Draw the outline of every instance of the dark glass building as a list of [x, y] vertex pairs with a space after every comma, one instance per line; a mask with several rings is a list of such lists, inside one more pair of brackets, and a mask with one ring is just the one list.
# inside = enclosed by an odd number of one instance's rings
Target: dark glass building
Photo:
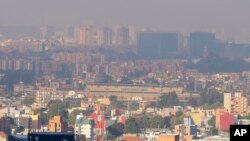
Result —
[[74, 134], [68, 133], [46, 133], [42, 132], [44, 133], [40, 132], [42, 133], [29, 133], [28, 136], [28, 140], [26, 141], [75, 141], [74, 136]]
[[29, 133], [28, 136], [20, 135], [9, 135], [8, 137], [8, 141], [75, 141], [74, 136], [74, 134], [70, 133], [55, 133], [45, 132], [41, 132], [39, 133]]
[[176, 52], [177, 52], [178, 48], [178, 34], [176, 33], [154, 33], [142, 32], [144, 33], [139, 33], [137, 39], [137, 53], [140, 58], [145, 59], [163, 59], [171, 57], [173, 57]]
[[191, 57], [196, 58], [201, 58], [206, 56], [207, 54], [212, 53], [216, 53], [216, 41], [215, 34], [207, 32], [192, 32], [194, 33], [190, 33], [189, 42], [189, 50]]
[[8, 137], [8, 141], [27, 141], [27, 136], [23, 135], [9, 135]]

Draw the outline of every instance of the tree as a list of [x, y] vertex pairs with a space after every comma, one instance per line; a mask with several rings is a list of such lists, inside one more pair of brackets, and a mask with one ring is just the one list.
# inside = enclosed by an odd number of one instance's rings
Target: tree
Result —
[[71, 125], [74, 125], [75, 124], [76, 116], [77, 115], [81, 114], [79, 113], [86, 114], [86, 111], [77, 109], [75, 110], [74, 110], [70, 113], [69, 118], [68, 120]]
[[30, 97], [25, 97], [22, 101], [21, 103], [24, 105], [28, 105], [26, 106], [33, 104], [34, 102], [34, 98]]
[[212, 117], [208, 120], [208, 125], [212, 127], [215, 127], [215, 117], [214, 116]]
[[135, 134], [140, 132], [140, 129], [137, 123], [135, 118], [131, 118], [127, 119], [124, 129], [124, 133], [135, 133]]
[[167, 107], [179, 105], [179, 103], [180, 103], [176, 93], [175, 92], [171, 92], [171, 93], [161, 95], [158, 102], [160, 107]]
[[68, 112], [65, 105], [62, 101], [56, 101], [58, 102], [49, 105], [48, 112], [48, 119], [49, 119], [55, 116], [55, 115], [59, 115], [65, 119], [68, 119]]
[[139, 70], [135, 69], [137, 70], [132, 71], [134, 72], [130, 72], [126, 75], [130, 78], [138, 78], [144, 76], [148, 73], [145, 69], [143, 70], [144, 69], [140, 70]]
[[[111, 102], [112, 107], [114, 108], [127, 109], [127, 102], [125, 101], [118, 101], [117, 96], [115, 96], [111, 95], [109, 98], [109, 99]], [[136, 109], [139, 105], [135, 104], [137, 103], [130, 102], [130, 106], [133, 106], [131, 107]]]
[[243, 118], [250, 119], [250, 113], [245, 117]]
[[208, 120], [208, 124], [210, 127], [210, 129], [208, 133], [210, 135], [218, 135], [218, 128], [217, 130], [215, 126], [216, 126], [215, 119], [214, 115], [212, 118]]
[[201, 106], [202, 108], [206, 110], [207, 109], [216, 109], [220, 107], [223, 107], [223, 103], [215, 102], [217, 103], [215, 103], [211, 105], [210, 105], [207, 103]]
[[160, 85], [159, 81], [153, 78], [145, 78], [144, 81], [146, 84], [156, 85]]
[[210, 53], [207, 57], [202, 59], [198, 62], [194, 64], [195, 63], [191, 63], [185, 64], [185, 67], [195, 69], [202, 73], [212, 73], [229, 72], [241, 72], [245, 70], [249, 70], [250, 66], [250, 64], [246, 62], [242, 59], [235, 59], [231, 60], [224, 58], [223, 58], [216, 54], [212, 53]]
[[105, 138], [105, 140], [115, 140], [116, 137], [110, 133], [106, 133]]
[[116, 138], [122, 135], [123, 134], [124, 126], [123, 124], [119, 123], [114, 123], [114, 124], [110, 126], [107, 128], [108, 132], [111, 136], [109, 136], [113, 138], [112, 139]]
[[51, 105], [58, 103], [60, 103], [61, 105], [62, 101], [60, 100], [52, 100], [48, 102], [47, 107], [51, 107]]
[[122, 77], [120, 82], [118, 83], [125, 84], [133, 84], [132, 80], [130, 78], [126, 77]]
[[9, 90], [11, 90], [12, 92], [14, 84], [20, 83], [21, 80], [24, 84], [31, 84], [33, 82], [35, 74], [33, 71], [21, 70], [9, 70], [7, 71], [1, 71], [0, 73], [5, 74], [1, 79], [0, 84], [3, 85], [7, 85]]
[[117, 101], [117, 96], [112, 95], [108, 97], [110, 98], [108, 99], [112, 102], [110, 103], [115, 102]]
[[35, 109], [33, 110], [34, 114], [36, 114], [41, 115], [45, 110], [46, 112], [46, 108], [37, 108], [39, 109]]
[[139, 103], [136, 101], [131, 101], [129, 102], [130, 110], [138, 110], [139, 108]]
[[85, 114], [86, 116], [87, 114], [87, 116], [92, 114], [94, 111], [94, 109], [90, 107], [86, 109]]
[[145, 129], [150, 127], [150, 121], [151, 121], [149, 116], [145, 113], [143, 113], [140, 118], [138, 123], [139, 123], [140, 128]]
[[164, 126], [164, 120], [161, 116], [157, 115], [158, 116], [154, 116], [154, 117], [150, 119], [150, 127], [153, 128], [163, 128]]
[[218, 135], [218, 129], [217, 129], [214, 127], [210, 128], [210, 129], [208, 133], [210, 135]]
[[176, 117], [179, 117], [183, 115], [183, 112], [181, 111], [177, 111], [175, 114]]
[[184, 112], [179, 111], [177, 112], [176, 112], [175, 116], [171, 117], [170, 122], [170, 128], [173, 129], [174, 129], [175, 125], [182, 124], [183, 122], [183, 120], [185, 116], [183, 113]]
[[210, 89], [206, 90], [206, 88], [202, 93], [200, 99], [200, 105], [203, 105], [208, 104], [206, 105], [220, 106], [219, 104], [215, 105], [212, 104], [219, 103], [223, 103], [223, 94], [218, 91], [219, 90], [214, 89]]
[[112, 77], [112, 76], [104, 74], [105, 73], [100, 73], [96, 75], [96, 77], [95, 82], [98, 83], [112, 83], [113, 82]]

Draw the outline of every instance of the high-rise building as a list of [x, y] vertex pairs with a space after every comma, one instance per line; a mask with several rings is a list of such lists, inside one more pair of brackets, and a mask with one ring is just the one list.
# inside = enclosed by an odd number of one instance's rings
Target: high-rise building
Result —
[[179, 43], [178, 38], [178, 34], [176, 33], [160, 33], [148, 32], [138, 33], [137, 44], [137, 52], [140, 57], [146, 59], [161, 59], [170, 57], [174, 55], [177, 51]]
[[87, 37], [86, 29], [84, 28], [77, 28], [76, 31], [76, 36], [77, 40], [76, 38], [78, 44], [82, 45], [86, 44], [87, 41], [85, 40], [87, 40], [86, 35]]
[[232, 97], [232, 94], [230, 93], [224, 93], [224, 108], [228, 110], [230, 113], [231, 109]]
[[132, 44], [136, 44], [137, 34], [136, 28], [133, 26], [129, 26], [129, 35], [130, 39], [129, 43]]
[[49, 39], [53, 36], [55, 32], [55, 28], [52, 26], [46, 26], [48, 25], [41, 27], [40, 31], [41, 29], [42, 38], [45, 39]]
[[97, 34], [98, 33], [97, 30], [98, 32], [97, 28], [94, 28], [96, 27], [89, 25], [91, 26], [85, 26], [78, 28], [77, 28], [76, 32], [76, 36], [78, 44], [83, 45], [88, 45], [92, 46], [93, 45], [97, 45], [98, 41]]
[[233, 114], [244, 116], [248, 115], [248, 102], [247, 97], [243, 96], [242, 93], [235, 93], [235, 95], [233, 101], [231, 110]]
[[224, 107], [231, 113], [237, 115], [246, 116], [248, 113], [248, 102], [246, 97], [242, 95], [243, 94], [238, 92], [233, 94], [229, 93], [225, 93], [224, 96]]
[[129, 43], [129, 38], [130, 40], [129, 33], [129, 29], [125, 27], [121, 27], [117, 29], [116, 34], [116, 44], [119, 45], [128, 45]]
[[190, 33], [189, 42], [189, 51], [191, 56], [195, 58], [200, 58], [206, 56], [206, 54], [213, 52], [216, 52], [216, 41], [215, 34], [206, 32], [192, 32], [194, 33]]
[[98, 45], [103, 45], [108, 46], [112, 45], [112, 35], [113, 37], [112, 33], [112, 29], [108, 28], [103, 28], [99, 30], [98, 33]]
[[63, 32], [64, 36], [64, 37], [69, 38], [73, 38], [74, 36], [74, 27], [73, 26], [69, 26], [69, 27], [64, 28], [64, 34]]

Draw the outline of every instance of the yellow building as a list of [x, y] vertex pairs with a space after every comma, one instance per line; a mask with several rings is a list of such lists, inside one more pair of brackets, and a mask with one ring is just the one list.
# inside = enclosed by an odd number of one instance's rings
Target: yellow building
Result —
[[1, 131], [0, 134], [0, 141], [7, 141], [8, 135], [5, 133]]
[[151, 94], [152, 93], [162, 93], [177, 92], [175, 93], [179, 94], [183, 93], [183, 87], [168, 86], [162, 87], [156, 86], [138, 85], [108, 85], [100, 84], [102, 85], [94, 84], [88, 84], [85, 90], [91, 92], [112, 92], [116, 93], [114, 92], [134, 93], [147, 93]]
[[95, 84], [89, 84], [84, 91], [85, 96], [90, 97], [100, 97], [109, 96], [113, 95], [118, 97], [118, 99], [122, 99], [125, 100], [136, 98], [144, 100], [157, 100], [160, 95], [163, 94], [167, 94], [171, 92], [175, 92], [178, 96], [183, 97], [188, 97], [187, 95], [183, 94], [184, 87], [167, 86], [161, 87], [157, 86], [137, 85], [109, 85], [99, 84], [101, 85]]
[[206, 115], [205, 117], [205, 112], [201, 111], [193, 111], [189, 113], [189, 114], [193, 121], [195, 125], [196, 125], [200, 126], [205, 119]]
[[104, 98], [102, 98], [100, 102], [101, 105], [110, 105], [111, 103], [110, 99], [106, 97]]
[[231, 93], [224, 93], [224, 108], [228, 110], [229, 111], [231, 111], [232, 95]]
[[175, 134], [171, 135], [158, 135], [157, 141], [179, 141], [179, 135]]

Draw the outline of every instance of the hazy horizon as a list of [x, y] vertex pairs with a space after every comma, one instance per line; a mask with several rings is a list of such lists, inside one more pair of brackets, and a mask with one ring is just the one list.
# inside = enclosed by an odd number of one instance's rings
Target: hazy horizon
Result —
[[219, 33], [219, 36], [224, 36], [243, 39], [241, 40], [249, 40], [250, 36], [250, 19], [247, 18], [247, 14], [250, 13], [249, 4], [250, 6], [250, 1], [244, 0], [239, 1], [231, 0], [191, 0], [185, 1], [163, 0], [158, 0], [154, 1], [150, 0], [106, 0], [102, 1], [92, 0], [76, 0], [72, 1], [66, 0], [41, 0], [43, 1], [35, 0], [21, 0], [17, 1], [11, 0], [0, 0], [1, 3], [0, 8], [0, 20], [1, 18], [0, 26], [34, 26], [51, 25], [61, 27], [72, 25], [91, 24], [103, 26], [105, 25], [109, 26], [118, 25], [134, 25], [139, 28], [148, 27], [166, 31], [186, 32], [195, 31], [207, 31]]

